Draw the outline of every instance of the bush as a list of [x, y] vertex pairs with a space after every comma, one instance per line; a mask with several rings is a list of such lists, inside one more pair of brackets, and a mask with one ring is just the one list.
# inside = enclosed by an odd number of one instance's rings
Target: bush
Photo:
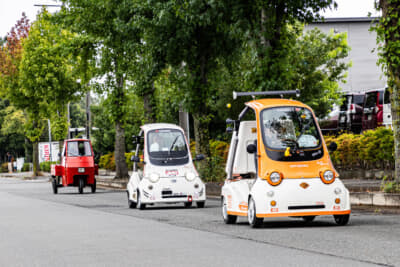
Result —
[[115, 171], [115, 162], [114, 153], [108, 153], [108, 154], [101, 156], [99, 162], [99, 168], [102, 168], [108, 170]]
[[[204, 182], [223, 182], [226, 176], [225, 169], [227, 159], [229, 151], [229, 145], [227, 142], [216, 140], [210, 140], [210, 156], [205, 159], [208, 163], [208, 169], [200, 169], [199, 164], [195, 164]], [[195, 142], [191, 142], [190, 147], [193, 159], [195, 156]]]
[[[108, 154], [101, 156], [99, 162], [99, 168], [114, 171], [116, 170], [114, 153], [108, 153]], [[133, 162], [130, 160], [132, 155], [135, 155], [135, 152], [128, 152], [130, 153], [125, 153], [125, 160], [127, 164], [128, 168], [128, 170], [132, 170], [133, 168]]]
[[394, 165], [394, 142], [392, 130], [381, 127], [374, 130], [365, 131], [362, 135], [352, 134], [343, 134], [337, 137], [329, 136], [324, 136], [327, 146], [333, 141], [337, 142], [338, 148], [335, 152], [330, 153], [332, 161], [336, 166], [344, 168], [360, 167], [366, 169], [372, 169], [376, 168], [387, 169], [393, 169]]
[[6, 162], [4, 163], [2, 163], [1, 166], [1, 172], [3, 173], [7, 173], [8, 171], [8, 163]]
[[51, 168], [51, 167], [52, 164], [56, 164], [56, 162], [53, 162], [48, 161], [40, 163], [40, 170], [46, 172], [50, 172]]
[[22, 172], [26, 172], [30, 171], [30, 163], [24, 163], [22, 169], [21, 170]]

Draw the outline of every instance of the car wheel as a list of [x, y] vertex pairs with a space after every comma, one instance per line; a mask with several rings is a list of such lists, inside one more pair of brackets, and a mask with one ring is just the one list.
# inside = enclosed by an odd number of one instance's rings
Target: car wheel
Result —
[[192, 206], [192, 202], [184, 202], [184, 207], [186, 208], [190, 208]]
[[227, 205], [223, 196], [221, 201], [222, 207], [222, 213], [223, 219], [226, 224], [232, 224], [236, 223], [237, 219], [237, 216], [233, 215], [229, 215], [227, 212]]
[[257, 218], [256, 215], [256, 207], [255, 202], [252, 197], [250, 197], [248, 207], [248, 221], [251, 227], [256, 228], [260, 227], [262, 225], [263, 219], [264, 218]]
[[132, 209], [136, 208], [136, 203], [130, 200], [129, 195], [129, 191], [127, 191], [128, 202], [128, 206], [131, 210]]
[[204, 208], [205, 206], [205, 201], [199, 201], [201, 202], [196, 202], [197, 208]]
[[96, 192], [96, 179], [94, 179], [94, 182], [91, 186], [91, 192], [94, 193]]
[[334, 219], [337, 224], [341, 226], [342, 226], [346, 225], [349, 221], [350, 215], [348, 214], [346, 215], [334, 215]]
[[53, 178], [52, 181], [52, 185], [53, 193], [56, 194], [58, 193], [58, 191], [57, 178]]
[[79, 182], [78, 188], [79, 194], [83, 194], [84, 183], [84, 179], [82, 177], [81, 179], [80, 177]]
[[137, 205], [136, 207], [141, 210], [144, 210], [146, 206], [146, 205], [142, 203], [141, 198], [141, 196], [138, 190], [137, 192]]
[[312, 222], [315, 218], [317, 216], [304, 216], [302, 217], [303, 221], [309, 223], [307, 222]]

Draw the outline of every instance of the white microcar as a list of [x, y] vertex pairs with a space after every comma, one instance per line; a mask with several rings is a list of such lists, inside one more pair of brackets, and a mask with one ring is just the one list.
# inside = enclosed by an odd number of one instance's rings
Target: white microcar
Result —
[[145, 209], [146, 205], [151, 205], [159, 203], [165, 203], [170, 204], [179, 203], [183, 203], [186, 208], [191, 207], [194, 201], [198, 208], [204, 208], [206, 197], [206, 189], [195, 168], [192, 161], [204, 159], [204, 155], [199, 155], [193, 160], [190, 153], [190, 149], [182, 128], [173, 124], [161, 123], [154, 123], [141, 126], [141, 130], [138, 136], [134, 136], [136, 144], [136, 154], [131, 159], [134, 163], [133, 172], [127, 185], [128, 203], [129, 208]]

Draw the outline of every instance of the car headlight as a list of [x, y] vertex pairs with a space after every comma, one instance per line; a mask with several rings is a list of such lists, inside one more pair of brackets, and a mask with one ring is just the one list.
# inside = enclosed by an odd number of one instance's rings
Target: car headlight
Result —
[[320, 176], [322, 181], [327, 184], [328, 184], [332, 183], [335, 179], [335, 175], [332, 170], [327, 170], [323, 172], [320, 172]]
[[196, 175], [192, 172], [187, 172], [185, 176], [185, 178], [189, 181], [193, 181], [196, 177]]
[[155, 173], [151, 173], [149, 177], [149, 180], [154, 183], [158, 182], [159, 178], [160, 178], [159, 174]]
[[281, 173], [274, 171], [275, 172], [271, 172], [267, 179], [270, 184], [274, 186], [279, 185], [281, 182], [283, 178], [283, 175]]

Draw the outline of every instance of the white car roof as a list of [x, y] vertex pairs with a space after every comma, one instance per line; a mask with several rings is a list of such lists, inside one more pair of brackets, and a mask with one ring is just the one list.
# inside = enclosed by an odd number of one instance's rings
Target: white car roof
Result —
[[141, 129], [145, 132], [152, 131], [150, 130], [163, 129], [176, 129], [182, 131], [184, 130], [180, 127], [174, 124], [166, 123], [152, 123], [150, 124], [146, 124], [141, 126]]

